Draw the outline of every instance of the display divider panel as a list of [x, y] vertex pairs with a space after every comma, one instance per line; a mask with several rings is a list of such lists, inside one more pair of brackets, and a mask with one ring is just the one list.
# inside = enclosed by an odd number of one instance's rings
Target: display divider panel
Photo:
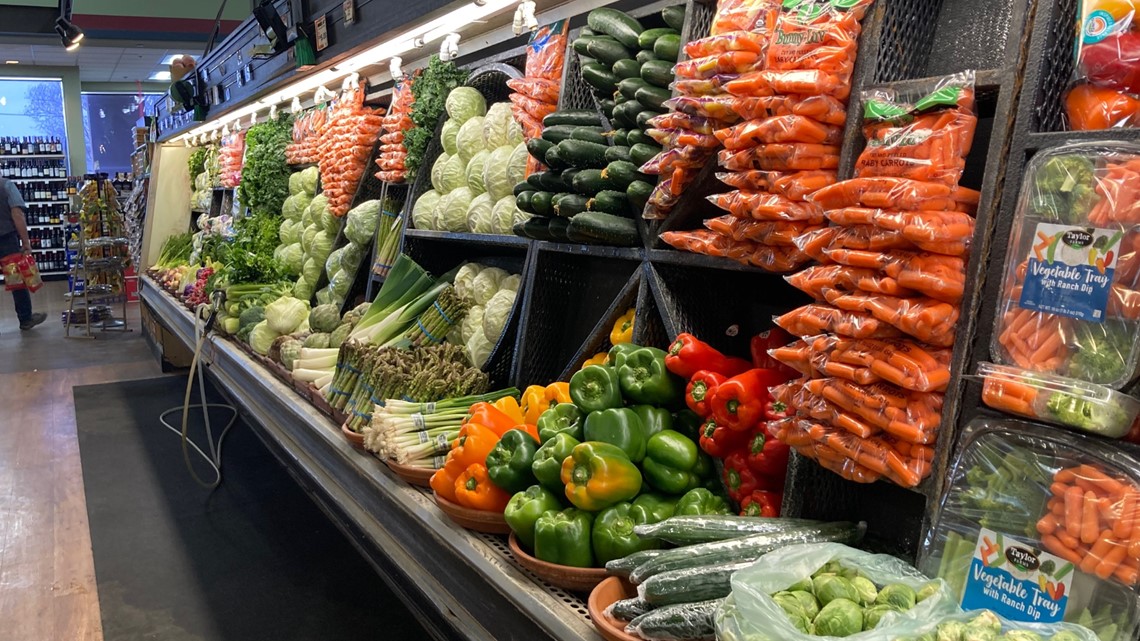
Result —
[[581, 368], [583, 362], [599, 352], [607, 352], [614, 346], [610, 339], [611, 332], [616, 322], [625, 314], [628, 309], [636, 307], [641, 281], [641, 270], [635, 270], [623, 288], [614, 299], [609, 309], [605, 311], [591, 330], [575, 354], [568, 360], [558, 380], [567, 382], [573, 374]]

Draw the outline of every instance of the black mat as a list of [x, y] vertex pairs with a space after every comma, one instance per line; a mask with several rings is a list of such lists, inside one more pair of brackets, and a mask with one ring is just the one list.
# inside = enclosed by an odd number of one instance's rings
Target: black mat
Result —
[[[377, 575], [243, 423], [235, 426], [224, 441], [223, 483], [213, 494], [195, 484], [183, 464], [180, 438], [160, 425], [158, 414], [183, 402], [185, 377], [167, 378], [74, 388], [80, 450], [104, 633], [107, 641], [159, 640], [163, 641], [425, 639], [429, 637]], [[204, 449], [205, 439], [200, 417], [189, 433]], [[227, 411], [211, 413], [216, 425], [223, 424]], [[203, 464], [196, 467], [202, 477], [210, 471]], [[178, 425], [179, 413], [170, 422]]]

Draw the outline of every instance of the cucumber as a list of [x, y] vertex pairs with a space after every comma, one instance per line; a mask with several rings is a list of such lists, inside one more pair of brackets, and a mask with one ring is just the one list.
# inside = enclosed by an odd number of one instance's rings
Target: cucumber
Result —
[[653, 158], [663, 150], [660, 146], [639, 143], [631, 146], [630, 154], [631, 160], [636, 166], [640, 167]]
[[598, 143], [571, 139], [564, 141], [557, 146], [557, 154], [560, 159], [571, 166], [579, 168], [601, 168], [605, 166], [605, 152], [608, 147]]
[[580, 36], [592, 36], [603, 35], [588, 27], [582, 27], [580, 30]]
[[606, 117], [609, 118], [612, 116], [613, 109], [615, 108], [617, 103], [611, 99], [603, 99], [598, 101], [599, 108]]
[[643, 110], [643, 106], [635, 99], [620, 103], [615, 107], [613, 115], [613, 120], [616, 127], [628, 129], [632, 129], [636, 127], [636, 117], [639, 112]]
[[648, 121], [654, 118], [663, 112], [653, 109], [646, 109], [639, 112], [635, 118], [635, 122], [637, 123], [638, 129], [643, 130], [649, 128]]
[[635, 91], [635, 98], [648, 109], [659, 111], [664, 111], [663, 103], [672, 97], [671, 90], [651, 85], [647, 83]]
[[540, 138], [532, 138], [526, 142], [526, 147], [531, 156], [540, 162], [544, 162], [546, 154], [553, 145], [553, 142]]
[[665, 35], [658, 38], [654, 44], [653, 50], [656, 57], [662, 60], [672, 62], [676, 62], [678, 58], [681, 44], [679, 36], [673, 35]]
[[560, 156], [558, 145], [554, 145], [547, 152], [545, 160], [545, 164], [552, 170], [560, 170], [568, 168], [570, 166], [568, 162], [562, 159]]
[[667, 89], [674, 79], [674, 70], [673, 65], [668, 62], [660, 60], [651, 60], [641, 65], [640, 70], [640, 77], [648, 83], [654, 86]]
[[634, 246], [639, 243], [639, 239], [636, 224], [632, 219], [599, 212], [585, 212], [574, 216], [568, 231], [569, 239], [573, 242], [619, 246]]
[[612, 69], [613, 73], [622, 79], [629, 78], [641, 77], [642, 73], [642, 65], [632, 59], [623, 59], [614, 63]]
[[621, 79], [612, 72], [609, 66], [597, 62], [582, 64], [581, 74], [584, 81], [596, 89], [606, 92], [612, 91]]
[[666, 35], [675, 35], [679, 36], [679, 31], [667, 27], [665, 28], [655, 28], [647, 29], [640, 34], [638, 44], [641, 49], [652, 51], [655, 41], [660, 37]]
[[569, 240], [567, 231], [570, 223], [568, 218], [555, 217], [549, 219], [548, 231], [552, 241], [557, 242], [566, 242]]
[[[667, 25], [675, 30], [679, 33], [683, 27], [685, 16], [685, 4], [680, 4], [664, 8], [661, 12], [662, 17]], [[587, 31], [583, 28], [582, 33]]]
[[654, 188], [654, 184], [646, 181], [636, 180], [627, 187], [626, 193], [632, 207], [637, 211], [643, 210]]
[[534, 192], [534, 187], [528, 183], [525, 180], [516, 184], [512, 191], [512, 195], [514, 195], [517, 199], [522, 193], [527, 192]]
[[644, 50], [637, 53], [635, 57], [636, 61], [644, 65], [646, 62], [658, 60], [655, 54], [652, 51]]
[[638, 21], [622, 11], [609, 8], [599, 8], [590, 12], [587, 16], [587, 21], [589, 28], [597, 32], [606, 34], [618, 40], [623, 45], [635, 51], [638, 47], [639, 35], [645, 30]]
[[600, 126], [601, 121], [596, 111], [592, 110], [560, 110], [547, 115], [542, 121], [543, 127], [549, 127], [557, 125], [596, 126]]
[[558, 216], [568, 218], [574, 217], [579, 214], [586, 211], [587, 198], [583, 195], [566, 193], [556, 196], [554, 202], [554, 213]]
[[536, 216], [530, 218], [522, 223], [513, 227], [516, 234], [523, 232], [520, 235], [537, 240], [551, 240], [549, 225], [552, 219]]
[[630, 160], [629, 147], [620, 145], [610, 146], [606, 151], [605, 158], [607, 162], [612, 162], [621, 160], [628, 161]]
[[525, 181], [537, 191], [544, 191], [559, 192], [564, 191], [569, 187], [557, 172], [549, 171], [533, 172]]
[[554, 215], [552, 202], [553, 194], [547, 191], [534, 192], [530, 200], [531, 212], [537, 215], [548, 217]]
[[610, 614], [616, 618], [625, 621], [630, 621], [646, 613], [650, 612], [653, 608], [650, 604], [640, 597], [635, 597], [614, 602], [610, 609]]
[[653, 146], [657, 145], [656, 141], [646, 134], [640, 129], [633, 129], [629, 131], [627, 139], [629, 147], [636, 144], [645, 144]]
[[611, 66], [621, 60], [630, 58], [632, 54], [619, 42], [610, 38], [599, 38], [590, 39], [586, 45], [587, 55], [596, 59], [602, 64], [606, 64]]
[[612, 560], [606, 563], [605, 568], [608, 574], [623, 577], [627, 577], [635, 568], [648, 561], [667, 552], [667, 550], [653, 549], [636, 552], [623, 558]]
[[650, 578], [639, 589], [639, 595], [656, 608], [664, 606], [722, 599], [731, 593], [731, 577], [734, 572], [752, 566], [752, 561], [727, 565], [720, 564], [713, 566], [687, 569], [663, 573]]
[[571, 139], [599, 143], [597, 144], [608, 145], [608, 138], [605, 136], [601, 127], [579, 126], [574, 128], [571, 134]]
[[614, 145], [626, 147], [629, 145], [627, 143], [628, 129], [614, 129], [612, 139]]
[[600, 64], [597, 60], [591, 57], [584, 55], [578, 55], [579, 64], [579, 68], [584, 67], [591, 64]]
[[859, 542], [865, 530], [865, 524], [856, 525], [848, 522], [837, 522], [784, 528], [778, 532], [756, 534], [744, 537], [688, 546], [672, 550], [649, 561], [635, 569], [629, 577], [630, 583], [639, 584], [658, 574], [708, 566], [721, 566], [725, 564], [754, 561], [767, 552], [789, 545], [802, 543], [837, 542], [848, 544]]
[[624, 160], [617, 160], [610, 163], [603, 172], [603, 177], [616, 185], [618, 189], [624, 190], [635, 181], [642, 181], [649, 182], [652, 178], [638, 171], [638, 167], [631, 162]]
[[607, 190], [600, 191], [591, 199], [587, 203], [587, 210], [601, 212], [621, 216], [627, 216], [631, 213], [628, 199], [625, 193], [621, 191]]
[[541, 137], [552, 144], [556, 144], [570, 138], [574, 130], [577, 125], [557, 125], [544, 128]]
[[620, 45], [617, 40], [605, 35], [583, 35], [574, 40], [572, 44], [572, 48], [577, 54], [589, 56], [588, 49], [589, 44], [596, 40], [607, 40]]
[[572, 188], [575, 193], [588, 196], [592, 196], [603, 190], [611, 189], [615, 186], [612, 182], [603, 176], [603, 170], [593, 169], [584, 169], [573, 176], [573, 181]]
[[[526, 213], [534, 213], [531, 208], [531, 202], [533, 195], [537, 192], [532, 189], [530, 190], [524, 191], [516, 195], [516, 207]], [[519, 183], [526, 185], [531, 186], [527, 183]]]
[[635, 533], [640, 537], [657, 539], [681, 546], [725, 540], [757, 534], [776, 532], [795, 526], [818, 524], [818, 522], [805, 519], [775, 518], [758, 519], [753, 517], [729, 516], [692, 516], [684, 515], [672, 517], [658, 523], [635, 526]]
[[639, 77], [623, 79], [617, 84], [617, 88], [620, 93], [628, 99], [636, 99], [638, 90], [651, 86]]
[[[631, 629], [636, 631], [639, 638], [656, 639], [716, 640], [715, 615], [724, 600], [719, 598], [695, 603], [681, 603], [650, 610], [631, 621], [629, 625]], [[631, 612], [634, 606], [630, 606]]]

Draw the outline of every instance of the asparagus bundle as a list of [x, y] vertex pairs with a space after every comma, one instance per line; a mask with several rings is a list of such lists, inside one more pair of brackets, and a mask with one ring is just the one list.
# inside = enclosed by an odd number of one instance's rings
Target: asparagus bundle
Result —
[[404, 336], [413, 346], [421, 346], [441, 343], [454, 326], [458, 325], [465, 315], [471, 304], [468, 300], [460, 296], [452, 285], [447, 285], [439, 294], [434, 303], [421, 313], [415, 322]]

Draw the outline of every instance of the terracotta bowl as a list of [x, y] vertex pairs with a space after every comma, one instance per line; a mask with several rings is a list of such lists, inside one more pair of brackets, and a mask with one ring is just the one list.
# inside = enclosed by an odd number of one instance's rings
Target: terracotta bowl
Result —
[[520, 565], [527, 569], [548, 583], [564, 589], [576, 592], [589, 592], [607, 577], [605, 568], [580, 568], [555, 564], [540, 560], [523, 550], [513, 532], [509, 541], [510, 550]]
[[342, 423], [341, 426], [341, 430], [349, 442], [355, 447], [364, 451], [364, 436], [349, 429], [346, 424]]
[[443, 512], [456, 523], [464, 528], [480, 532], [495, 534], [506, 534], [511, 531], [504, 519], [502, 513], [471, 509], [452, 502], [433, 492], [436, 503]]
[[620, 620], [605, 614], [605, 610], [616, 601], [635, 597], [638, 593], [633, 586], [619, 577], [610, 576], [606, 578], [595, 587], [590, 593], [587, 604], [590, 617], [601, 636], [610, 641], [639, 641], [637, 636], [625, 632], [626, 622]]
[[386, 465], [398, 476], [406, 482], [412, 485], [428, 488], [430, 487], [430, 479], [436, 470], [424, 468], [402, 465], [390, 459], [383, 459]]

